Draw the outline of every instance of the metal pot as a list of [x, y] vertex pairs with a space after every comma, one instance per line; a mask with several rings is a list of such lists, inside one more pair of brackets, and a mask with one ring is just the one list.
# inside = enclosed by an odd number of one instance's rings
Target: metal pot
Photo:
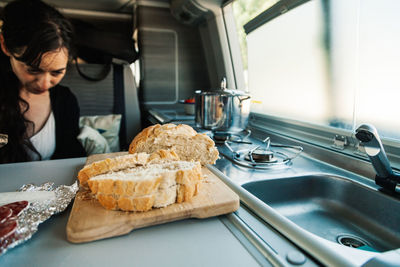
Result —
[[235, 132], [239, 132], [243, 130], [247, 127], [250, 109], [250, 95], [242, 91], [226, 89], [226, 81], [224, 77], [221, 83], [221, 88], [214, 91], [203, 91], [199, 90], [195, 92], [195, 116], [196, 126], [205, 129], [216, 131]]

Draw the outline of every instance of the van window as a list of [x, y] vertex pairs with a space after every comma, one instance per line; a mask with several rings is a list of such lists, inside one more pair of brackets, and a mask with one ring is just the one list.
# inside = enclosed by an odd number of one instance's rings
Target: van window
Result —
[[[379, 1], [365, 0], [315, 0], [257, 1], [251, 6], [248, 0], [238, 0], [228, 4], [233, 11], [243, 58], [243, 73], [249, 90], [253, 98], [252, 112], [316, 125], [351, 133], [360, 123], [370, 123], [376, 126], [381, 136], [388, 139], [400, 141], [400, 17], [397, 13], [400, 8], [400, 0], [383, 0]], [[260, 14], [254, 16], [254, 4], [258, 9], [265, 8]]]

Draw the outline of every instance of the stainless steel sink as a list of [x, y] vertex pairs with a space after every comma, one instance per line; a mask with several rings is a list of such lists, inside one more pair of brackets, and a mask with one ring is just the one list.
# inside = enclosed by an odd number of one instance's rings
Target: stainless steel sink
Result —
[[242, 187], [251, 193], [276, 211], [302, 228], [327, 240], [347, 246], [370, 251], [383, 252], [400, 247], [400, 199], [386, 195], [379, 191], [342, 177], [326, 175], [310, 175], [306, 176], [274, 179], [256, 181], [243, 184]]

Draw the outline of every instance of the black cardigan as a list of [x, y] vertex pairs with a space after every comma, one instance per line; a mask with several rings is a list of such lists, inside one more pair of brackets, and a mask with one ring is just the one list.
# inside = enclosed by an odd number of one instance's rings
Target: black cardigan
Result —
[[80, 134], [79, 121], [80, 112], [78, 103], [76, 98], [69, 88], [59, 85], [58, 85], [50, 89], [50, 97], [53, 114], [55, 119], [56, 137], [56, 146], [55, 151], [51, 158], [52, 159], [57, 159], [78, 157], [82, 157], [86, 156], [86, 152], [76, 137]]

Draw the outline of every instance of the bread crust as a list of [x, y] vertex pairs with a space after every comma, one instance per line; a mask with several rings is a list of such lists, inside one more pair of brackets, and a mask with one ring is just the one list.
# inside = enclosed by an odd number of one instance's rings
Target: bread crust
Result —
[[[160, 175], [150, 179], [136, 181], [132, 180], [108, 179], [89, 179], [87, 182], [91, 191], [95, 196], [104, 208], [112, 210], [135, 211], [146, 211], [150, 210], [154, 207], [164, 207], [173, 203], [181, 203], [185, 201], [190, 201], [199, 191], [202, 181], [201, 165], [197, 162], [193, 162], [193, 168], [163, 172]], [[149, 165], [141, 168], [151, 168], [156, 165]], [[113, 173], [106, 175], [112, 177]]]
[[146, 153], [138, 153], [125, 155], [94, 162], [86, 166], [79, 171], [78, 175], [78, 179], [82, 187], [87, 187], [87, 182], [90, 178], [98, 175], [121, 170], [149, 164], [161, 162], [165, 160], [175, 161], [179, 160], [179, 156], [175, 152], [171, 150], [159, 150], [150, 154]]
[[[181, 160], [189, 160], [200, 161], [202, 165], [210, 164], [214, 164], [218, 158], [219, 154], [214, 142], [211, 138], [204, 134], [197, 133], [193, 128], [188, 125], [182, 124], [177, 125], [173, 124], [166, 124], [162, 125], [156, 124], [146, 128], [133, 139], [129, 147], [129, 152], [130, 154], [142, 152], [152, 153], [156, 149], [173, 150], [177, 153]], [[186, 150], [192, 150], [191, 153], [186, 153], [187, 151], [182, 152], [177, 147], [183, 144], [186, 144]], [[191, 146], [191, 144], [202, 144], [199, 147]], [[200, 150], [195, 150], [200, 148]]]

